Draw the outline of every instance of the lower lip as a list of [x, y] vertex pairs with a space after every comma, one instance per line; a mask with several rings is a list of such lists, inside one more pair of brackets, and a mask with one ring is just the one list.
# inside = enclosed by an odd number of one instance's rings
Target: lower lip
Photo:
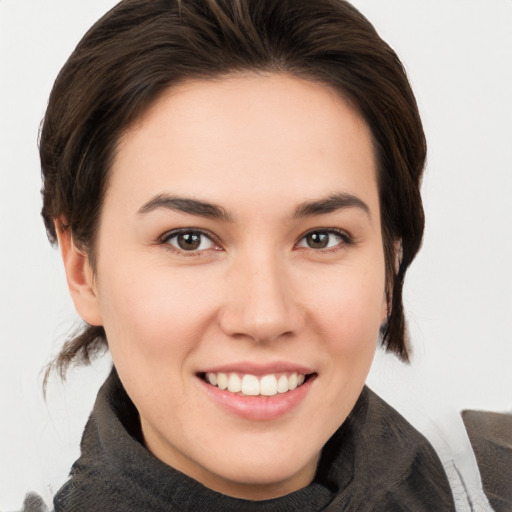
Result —
[[246, 396], [235, 394], [212, 385], [200, 379], [201, 383], [208, 394], [214, 401], [224, 408], [238, 416], [246, 419], [255, 420], [270, 420], [278, 418], [288, 413], [300, 404], [309, 392], [317, 375], [311, 375], [302, 385], [291, 391], [284, 393], [271, 396]]

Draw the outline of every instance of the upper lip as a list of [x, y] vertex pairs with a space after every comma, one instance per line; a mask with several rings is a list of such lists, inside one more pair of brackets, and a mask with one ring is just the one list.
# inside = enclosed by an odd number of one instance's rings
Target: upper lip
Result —
[[279, 373], [290, 373], [294, 372], [305, 375], [315, 373], [311, 367], [291, 362], [281, 361], [264, 364], [260, 364], [252, 362], [241, 362], [218, 365], [205, 368], [198, 372], [199, 374], [210, 373], [230, 373], [249, 374], [257, 376]]

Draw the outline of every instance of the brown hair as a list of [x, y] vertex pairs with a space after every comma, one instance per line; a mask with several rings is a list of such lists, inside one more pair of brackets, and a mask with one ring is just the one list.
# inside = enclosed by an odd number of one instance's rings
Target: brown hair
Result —
[[[382, 344], [405, 361], [409, 359], [402, 302], [402, 286], [406, 271], [420, 247], [423, 232], [424, 218], [419, 188], [426, 155], [426, 144], [416, 102], [402, 65], [396, 54], [379, 36], [368, 20], [345, 0], [123, 0], [95, 24], [82, 39], [58, 75], [50, 97], [40, 136], [40, 152], [43, 180], [43, 216], [50, 242], [56, 243], [55, 222], [66, 218], [66, 229], [70, 229], [75, 243], [87, 251], [94, 269], [94, 244], [110, 167], [117, 143], [124, 131], [169, 87], [187, 79], [206, 79], [240, 71], [283, 72], [334, 87], [358, 110], [371, 129], [378, 163], [378, 177], [386, 269], [386, 285], [390, 314], [382, 333]], [[85, 325], [82, 332], [66, 342], [55, 363], [62, 375], [71, 362], [89, 362], [90, 357], [107, 345], [103, 327]], [[397, 242], [401, 244], [398, 260], [396, 253]]]

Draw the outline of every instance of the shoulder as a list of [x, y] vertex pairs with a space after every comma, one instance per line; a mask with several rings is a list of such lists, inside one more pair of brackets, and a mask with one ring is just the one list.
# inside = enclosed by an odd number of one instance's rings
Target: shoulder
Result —
[[512, 511], [512, 414], [481, 411], [467, 410], [462, 412], [462, 418], [468, 434], [476, 459], [481, 476], [483, 489], [490, 503], [496, 511]]
[[343, 504], [347, 510], [352, 510], [351, 505], [357, 502], [359, 511], [410, 510], [417, 512], [429, 512], [434, 509], [438, 512], [453, 512], [455, 508], [451, 488], [442, 463], [429, 441], [392, 407], [366, 387], [349, 417], [338, 433], [338, 437], [343, 454], [340, 460], [344, 463], [343, 469], [347, 472], [346, 459], [349, 454], [352, 460], [350, 470], [353, 476], [343, 497], [347, 499]]

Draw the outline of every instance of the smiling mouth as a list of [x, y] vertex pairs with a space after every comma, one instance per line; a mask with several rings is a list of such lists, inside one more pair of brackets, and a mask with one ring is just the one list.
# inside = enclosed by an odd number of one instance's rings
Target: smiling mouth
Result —
[[303, 385], [305, 382], [316, 374], [304, 374], [295, 372], [287, 373], [270, 374], [259, 376], [249, 374], [227, 373], [221, 372], [215, 373], [211, 372], [207, 372], [199, 375], [205, 382], [222, 390], [228, 391], [239, 396], [249, 396], [253, 397], [262, 396], [266, 397], [280, 394], [284, 394], [294, 390]]

